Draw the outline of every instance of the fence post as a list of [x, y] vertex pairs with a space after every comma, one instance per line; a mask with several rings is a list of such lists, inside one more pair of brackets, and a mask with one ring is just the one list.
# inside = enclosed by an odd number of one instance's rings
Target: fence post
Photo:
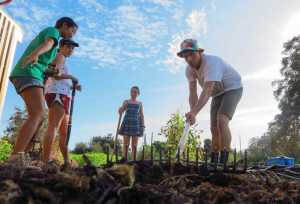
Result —
[[215, 147], [214, 152], [215, 152], [214, 157], [214, 165], [215, 163], [214, 167], [214, 171], [218, 170], [217, 169], [217, 159], [218, 161], [217, 154], [217, 147]]
[[189, 146], [187, 149], [187, 166], [189, 166]]
[[244, 166], [244, 172], [246, 172], [247, 168], [247, 151], [245, 149], [245, 153]]
[[169, 145], [169, 155], [168, 162], [171, 167], [171, 145]]
[[107, 163], [109, 163], [109, 144], [107, 147]]
[[128, 151], [128, 144], [126, 144], [125, 158], [125, 162], [127, 163]]
[[153, 163], [153, 146], [151, 144], [151, 163]]
[[225, 173], [226, 165], [226, 161], [227, 163], [226, 158], [226, 147], [224, 147], [223, 161], [223, 170]]
[[134, 149], [134, 162], [136, 162], [137, 152], [137, 146], [135, 144]]
[[234, 163], [233, 170], [235, 173], [236, 167], [236, 147], [234, 150]]
[[162, 148], [160, 144], [160, 150], [159, 148], [160, 156], [160, 166], [162, 163]]
[[205, 169], [207, 169], [207, 158], [208, 150], [209, 149], [205, 148]]
[[178, 151], [177, 160], [179, 164], [180, 162], [180, 147], [178, 147]]
[[144, 149], [145, 146], [143, 144], [142, 155], [142, 160], [143, 162], [145, 158]]
[[116, 149], [115, 152], [116, 150], [115, 154], [116, 158], [116, 163], [118, 163], [118, 145], [116, 145]]

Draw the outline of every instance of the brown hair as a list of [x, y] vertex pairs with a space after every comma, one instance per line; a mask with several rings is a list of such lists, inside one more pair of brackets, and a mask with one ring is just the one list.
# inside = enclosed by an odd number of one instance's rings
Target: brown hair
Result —
[[138, 94], [140, 94], [140, 90], [138, 86], [134, 86], [130, 89], [134, 88], [138, 90]]

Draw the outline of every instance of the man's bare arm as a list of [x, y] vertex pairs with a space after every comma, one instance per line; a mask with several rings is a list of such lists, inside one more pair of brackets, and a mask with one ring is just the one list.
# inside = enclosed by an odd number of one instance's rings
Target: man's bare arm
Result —
[[211, 95], [213, 88], [215, 84], [215, 82], [213, 81], [209, 81], [204, 83], [203, 90], [200, 95], [199, 100], [198, 100], [196, 105], [195, 106], [192, 110], [195, 114], [199, 114], [197, 113], [205, 106]]
[[190, 81], [189, 84], [189, 93], [190, 91], [189, 98], [189, 103], [191, 111], [194, 107], [195, 107], [198, 100], [197, 87], [197, 81]]
[[55, 42], [55, 40], [53, 38], [49, 37], [47, 38], [46, 38], [43, 44], [42, 44], [33, 51], [30, 55], [25, 58], [21, 67], [22, 68], [24, 68], [27, 63], [31, 62], [30, 66], [33, 66], [37, 61], [38, 63], [38, 56], [41, 54], [46, 52], [51, 49]]

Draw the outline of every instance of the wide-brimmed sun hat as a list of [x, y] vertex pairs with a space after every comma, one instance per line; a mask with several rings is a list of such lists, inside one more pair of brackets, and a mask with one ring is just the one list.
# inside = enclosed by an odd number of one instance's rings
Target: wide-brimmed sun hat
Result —
[[204, 49], [200, 48], [198, 44], [197, 40], [191, 39], [187, 39], [183, 41], [180, 45], [180, 52], [177, 53], [178, 56], [182, 58], [183, 58], [183, 52], [189, 50], [201, 51], [201, 53], [204, 52]]

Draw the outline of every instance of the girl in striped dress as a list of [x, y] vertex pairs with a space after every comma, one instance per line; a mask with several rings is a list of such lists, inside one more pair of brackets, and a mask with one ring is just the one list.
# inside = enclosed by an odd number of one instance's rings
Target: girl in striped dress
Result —
[[119, 114], [122, 114], [125, 110], [126, 112], [120, 128], [119, 133], [121, 135], [123, 135], [123, 144], [122, 157], [125, 157], [126, 145], [128, 145], [129, 147], [131, 137], [132, 141], [131, 143], [132, 151], [131, 159], [134, 160], [134, 151], [137, 146], [139, 137], [142, 137], [145, 130], [145, 126], [143, 108], [143, 104], [137, 100], [137, 97], [140, 93], [140, 89], [136, 86], [135, 86], [131, 88], [130, 96], [132, 97], [128, 100], [124, 100], [122, 107], [119, 108]]

